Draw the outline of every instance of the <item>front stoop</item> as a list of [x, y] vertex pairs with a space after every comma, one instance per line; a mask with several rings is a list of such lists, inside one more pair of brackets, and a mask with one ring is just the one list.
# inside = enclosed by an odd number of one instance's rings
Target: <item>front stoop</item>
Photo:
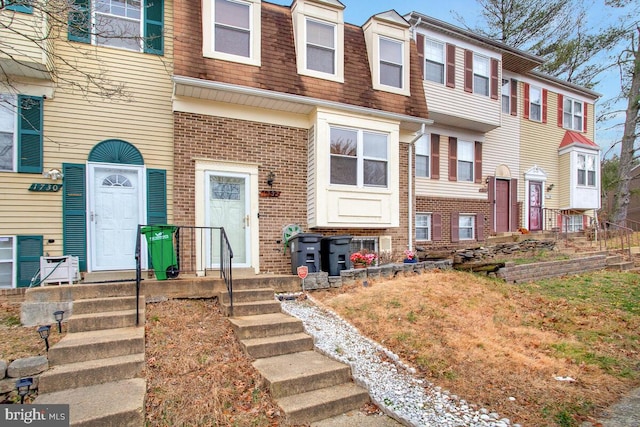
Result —
[[[273, 397], [284, 412], [288, 424], [293, 425], [303, 424], [325, 419], [357, 409], [370, 400], [367, 391], [352, 382], [350, 367], [313, 351], [314, 346], [312, 337], [304, 332], [302, 321], [281, 312], [279, 302], [273, 299], [273, 291], [268, 299], [264, 299], [267, 295], [266, 289], [256, 289], [254, 295], [248, 290], [243, 290], [242, 296], [238, 296], [239, 303], [234, 302], [234, 316], [229, 319], [235, 333], [247, 354], [256, 359], [253, 364], [267, 384]], [[228, 296], [224, 295], [220, 299], [222, 307], [228, 301]]]
[[70, 426], [144, 426], [145, 411], [146, 381], [144, 377], [145, 362], [144, 323], [144, 297], [140, 301], [140, 326], [136, 326], [136, 298], [123, 290], [121, 285], [91, 285], [74, 297], [72, 315], [66, 323], [68, 334], [49, 350], [50, 369], [41, 375], [39, 381], [39, 394], [34, 403], [51, 404], [62, 403], [70, 405]]

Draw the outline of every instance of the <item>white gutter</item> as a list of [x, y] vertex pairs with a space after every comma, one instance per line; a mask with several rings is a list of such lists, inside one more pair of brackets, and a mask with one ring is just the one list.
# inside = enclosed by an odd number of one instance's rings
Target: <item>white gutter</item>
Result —
[[412, 225], [413, 213], [413, 193], [412, 189], [413, 185], [413, 181], [412, 177], [413, 171], [412, 165], [413, 155], [413, 148], [416, 141], [422, 137], [425, 133], [425, 124], [423, 123], [419, 132], [417, 132], [415, 137], [409, 144], [408, 167], [408, 240], [408, 248], [411, 252], [413, 249], [413, 229]]
[[391, 120], [418, 124], [423, 126], [433, 124], [433, 120], [359, 106], [298, 95], [224, 83], [182, 76], [173, 76], [172, 79], [175, 85], [183, 85], [187, 86], [233, 93], [250, 96], [255, 96], [280, 101], [289, 102], [317, 107], [331, 108], [364, 115], [374, 116]]

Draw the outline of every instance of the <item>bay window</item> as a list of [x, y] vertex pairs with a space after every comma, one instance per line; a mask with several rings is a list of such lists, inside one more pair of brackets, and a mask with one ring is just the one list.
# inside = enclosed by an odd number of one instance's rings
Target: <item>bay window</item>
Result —
[[596, 187], [596, 155], [578, 154], [577, 159], [578, 185], [583, 186]]
[[350, 185], [360, 187], [388, 187], [388, 135], [359, 129], [337, 127], [331, 126], [330, 131], [330, 184]]

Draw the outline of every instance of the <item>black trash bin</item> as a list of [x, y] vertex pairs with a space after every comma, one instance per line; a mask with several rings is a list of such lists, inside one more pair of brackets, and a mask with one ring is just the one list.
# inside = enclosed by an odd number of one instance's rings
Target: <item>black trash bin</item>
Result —
[[351, 253], [350, 247], [352, 236], [346, 235], [326, 237], [321, 240], [321, 252], [322, 270], [328, 273], [329, 276], [339, 276], [341, 270], [350, 269], [351, 267], [350, 257]]
[[291, 254], [291, 258], [292, 274], [297, 274], [297, 267], [307, 265], [309, 273], [315, 273], [320, 271], [320, 242], [323, 236], [319, 234], [303, 233], [298, 233], [291, 237], [289, 241], [289, 245]]

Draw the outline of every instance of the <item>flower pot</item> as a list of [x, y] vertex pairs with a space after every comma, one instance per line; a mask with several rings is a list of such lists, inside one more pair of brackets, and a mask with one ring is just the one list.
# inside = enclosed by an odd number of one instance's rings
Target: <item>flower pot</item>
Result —
[[406, 258], [405, 260], [404, 258], [404, 263], [417, 263], [417, 259], [416, 258], [410, 259]]
[[354, 264], [354, 269], [363, 269], [367, 268], [366, 264]]

